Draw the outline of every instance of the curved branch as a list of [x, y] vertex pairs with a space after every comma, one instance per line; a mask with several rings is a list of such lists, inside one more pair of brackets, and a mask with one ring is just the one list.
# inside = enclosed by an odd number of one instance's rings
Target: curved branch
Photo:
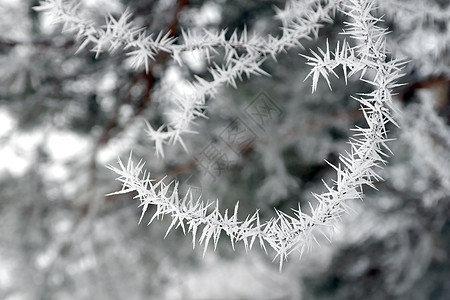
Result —
[[[343, 212], [347, 211], [347, 201], [353, 199], [363, 199], [363, 186], [374, 187], [374, 182], [382, 179], [374, 170], [385, 163], [386, 151], [390, 151], [386, 144], [389, 140], [386, 133], [386, 124], [393, 121], [391, 113], [394, 108], [392, 104], [392, 89], [398, 86], [397, 81], [402, 74], [400, 73], [402, 62], [397, 60], [385, 61], [386, 53], [384, 42], [386, 31], [376, 25], [379, 20], [371, 15], [374, 0], [349, 0], [345, 12], [351, 19], [348, 25], [351, 38], [365, 42], [346, 53], [356, 59], [360, 70], [371, 70], [375, 75], [368, 78], [370, 72], [363, 72], [360, 79], [373, 84], [374, 91], [357, 99], [361, 104], [361, 108], [367, 123], [367, 128], [354, 128], [355, 133], [349, 142], [351, 146], [350, 151], [340, 157], [340, 164], [333, 167], [338, 175], [331, 187], [325, 183], [326, 192], [319, 194], [313, 194], [318, 203], [315, 207], [311, 204], [311, 215], [305, 214], [300, 207], [293, 209], [294, 216], [276, 210], [277, 217], [262, 223], [257, 211], [243, 221], [237, 221], [238, 203], [230, 215], [227, 210], [221, 215], [218, 203], [202, 203], [201, 198], [195, 199], [190, 191], [183, 195], [178, 194], [179, 181], [173, 181], [167, 185], [162, 180], [155, 182], [150, 179], [150, 174], [143, 169], [144, 163], [133, 164], [131, 153], [126, 167], [119, 159], [119, 167], [108, 167], [118, 174], [123, 186], [122, 190], [112, 194], [127, 193], [133, 191], [137, 192], [136, 198], [140, 201], [142, 208], [141, 221], [149, 205], [156, 205], [156, 211], [150, 221], [168, 214], [173, 218], [168, 230], [174, 227], [181, 227], [183, 231], [192, 233], [194, 247], [198, 228], [202, 226], [199, 242], [205, 245], [205, 251], [211, 239], [216, 247], [222, 230], [228, 235], [233, 247], [236, 242], [243, 242], [246, 249], [251, 249], [256, 239], [265, 250], [267, 243], [275, 252], [280, 261], [280, 268], [289, 255], [293, 252], [303, 253], [315, 239], [313, 230], [332, 227]], [[324, 64], [318, 72], [329, 72]]]

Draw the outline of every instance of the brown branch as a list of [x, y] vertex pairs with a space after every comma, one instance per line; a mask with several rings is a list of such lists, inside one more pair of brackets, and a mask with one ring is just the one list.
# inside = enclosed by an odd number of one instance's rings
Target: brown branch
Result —
[[[131, 118], [134, 118], [142, 114], [145, 109], [150, 105], [151, 99], [151, 94], [154, 86], [155, 78], [152, 70], [154, 66], [166, 62], [169, 56], [165, 53], [159, 53], [155, 58], [153, 63], [149, 68], [148, 74], [143, 71], [133, 77], [132, 84], [129, 89], [130, 92], [135, 84], [139, 83], [141, 78], [144, 78], [146, 85], [146, 89], [142, 96], [141, 100], [135, 108]], [[118, 120], [120, 108], [121, 105], [131, 102], [130, 95], [126, 99], [122, 99], [116, 109], [114, 115], [105, 125], [99, 139], [98, 143], [102, 146], [107, 144], [111, 139], [125, 129], [119, 126]], [[189, 4], [189, 0], [179, 0], [178, 3], [177, 8], [174, 13], [172, 20], [168, 26], [167, 31], [169, 31], [171, 36], [175, 36], [178, 28], [178, 17], [183, 8]]]
[[55, 44], [53, 39], [41, 39], [37, 40], [37, 39], [31, 41], [31, 42], [27, 41], [25, 42], [21, 41], [4, 39], [0, 39], [0, 48], [3, 48], [7, 50], [11, 50], [13, 48], [17, 46], [27, 45], [31, 44], [32, 45], [36, 48], [41, 48], [42, 50], [46, 50], [50, 48], [54, 49], [55, 48], [69, 49], [76, 45], [76, 41], [73, 39], [68, 39], [61, 43]]
[[[143, 81], [145, 82], [145, 90], [141, 96], [140, 100], [134, 108], [133, 113], [130, 120], [139, 116], [151, 105], [151, 96], [156, 78], [153, 72], [154, 66], [163, 64], [168, 60], [169, 55], [165, 53], [159, 53], [152, 64], [148, 69], [148, 73], [142, 71], [134, 75], [129, 86], [127, 96], [119, 100], [115, 108], [113, 116], [106, 122], [98, 139], [94, 147], [90, 164], [90, 180], [91, 184], [95, 184], [96, 180], [95, 175], [97, 159], [97, 155], [100, 148], [108, 144], [109, 141], [125, 130], [125, 126], [121, 126], [119, 122], [119, 114], [122, 106], [129, 103], [133, 100], [131, 96], [131, 92], [132, 88]], [[166, 31], [169, 31], [171, 36], [175, 36], [178, 28], [178, 18], [183, 8], [189, 4], [189, 0], [179, 0], [171, 21], [167, 27]]]

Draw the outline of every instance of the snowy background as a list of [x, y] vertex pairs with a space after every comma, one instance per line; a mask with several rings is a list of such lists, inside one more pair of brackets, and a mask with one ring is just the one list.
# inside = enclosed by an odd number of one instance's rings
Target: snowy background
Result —
[[[405, 69], [404, 86], [398, 89], [396, 103], [403, 113], [397, 118], [401, 128], [390, 127], [392, 156], [380, 173], [386, 181], [376, 184], [378, 191], [368, 189], [364, 201], [351, 203], [352, 213], [343, 217], [331, 243], [324, 238], [301, 258], [291, 257], [280, 273], [277, 264], [256, 247], [247, 254], [241, 245], [234, 252], [225, 237], [214, 252], [211, 246], [203, 257], [203, 248], [192, 249], [192, 240], [177, 229], [163, 239], [171, 220], [156, 221], [147, 227], [150, 215], [139, 225], [140, 210], [133, 194], [109, 197], [104, 196], [121, 188], [106, 164], [116, 164], [117, 157], [127, 158], [132, 149], [134, 156], [145, 160], [155, 178], [178, 179], [190, 188], [210, 199], [220, 198], [221, 207], [232, 209], [238, 199], [244, 216], [259, 208], [262, 217], [272, 217], [274, 208], [286, 211], [313, 200], [311, 193], [323, 190], [322, 179], [329, 182], [334, 170], [324, 161], [337, 162], [337, 154], [348, 150], [349, 129], [363, 120], [356, 101], [351, 96], [371, 89], [356, 78], [345, 85], [344, 80], [332, 79], [333, 91], [322, 81], [316, 93], [311, 95], [311, 81], [304, 81], [310, 69], [299, 54], [310, 55], [309, 48], [323, 47], [327, 40], [334, 45], [340, 37], [346, 17], [337, 12], [333, 24], [325, 24], [316, 39], [302, 41], [304, 48], [295, 48], [265, 62], [262, 68], [272, 76], [254, 76], [237, 84], [237, 88], [223, 87], [215, 99], [207, 99], [206, 119], [199, 119], [194, 128], [200, 133], [186, 137], [188, 153], [179, 145], [167, 147], [164, 159], [158, 157], [145, 132], [145, 120], [156, 126], [171, 117], [164, 114], [170, 104], [166, 97], [190, 92], [189, 82], [197, 75], [209, 79], [204, 53], [197, 51], [183, 54], [181, 66], [167, 55], [158, 55], [149, 72], [134, 69], [123, 52], [94, 54], [88, 48], [76, 53], [80, 43], [72, 32], [64, 32], [46, 15], [32, 10], [40, 2], [31, 0], [0, 0], [0, 259], [0, 298], [9, 300], [42, 299], [447, 299], [450, 294], [450, 54], [450, 6], [445, 0], [399, 1], [378, 0], [378, 14], [386, 19], [383, 24], [391, 30], [387, 43], [394, 55], [406, 56], [410, 61]], [[274, 17], [274, 7], [284, 8], [284, 1], [252, 1], [224, 0], [206, 1], [82, 0], [80, 12], [101, 26], [107, 13], [117, 16], [130, 6], [134, 22], [152, 32], [171, 30], [177, 37], [185, 27], [193, 31], [231, 29], [257, 35], [277, 34], [280, 24]], [[241, 149], [229, 148], [221, 137], [232, 126], [245, 127], [249, 133]], [[206, 157], [211, 150], [220, 151], [222, 159], [211, 167]], [[262, 105], [270, 110], [264, 119], [257, 119], [251, 112]], [[214, 59], [220, 64], [220, 52]]]

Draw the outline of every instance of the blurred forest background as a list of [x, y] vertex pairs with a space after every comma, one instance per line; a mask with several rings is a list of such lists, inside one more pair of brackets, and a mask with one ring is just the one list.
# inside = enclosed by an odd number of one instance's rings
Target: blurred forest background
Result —
[[[138, 225], [140, 211], [132, 195], [104, 197], [120, 188], [106, 164], [115, 164], [118, 156], [126, 159], [132, 148], [134, 157], [143, 158], [155, 178], [177, 179], [208, 198], [222, 200], [221, 207], [232, 208], [238, 199], [243, 213], [252, 213], [258, 207], [262, 216], [272, 216], [274, 207], [286, 211], [312, 199], [311, 193], [323, 190], [322, 179], [332, 178], [332, 168], [324, 161], [336, 162], [337, 154], [346, 151], [351, 128], [364, 120], [351, 96], [371, 89], [356, 79], [345, 85], [344, 80], [332, 79], [332, 92], [323, 81], [315, 94], [311, 94], [310, 81], [303, 82], [309, 70], [299, 52], [309, 56], [309, 50], [324, 46], [327, 38], [332, 46], [339, 39], [346, 19], [338, 12], [332, 24], [324, 24], [318, 38], [302, 42], [305, 49], [293, 49], [262, 65], [271, 76], [245, 79], [236, 88], [224, 87], [217, 98], [208, 100], [207, 120], [199, 120], [195, 128], [199, 134], [186, 137], [189, 153], [178, 146], [166, 149], [166, 159], [158, 158], [144, 131], [146, 120], [155, 125], [163, 123], [167, 89], [181, 91], [195, 75], [209, 78], [202, 53], [185, 53], [181, 67], [167, 55], [159, 54], [148, 72], [133, 69], [122, 52], [96, 55], [87, 49], [75, 54], [79, 44], [72, 33], [64, 33], [45, 16], [31, 9], [40, 2], [32, 0], [0, 0], [0, 251], [0, 299], [391, 299], [448, 299], [450, 292], [450, 51], [450, 5], [446, 0], [400, 1], [379, 0], [379, 15], [385, 15], [384, 25], [391, 30], [388, 43], [394, 55], [405, 56], [410, 60], [396, 102], [403, 112], [398, 118], [401, 128], [390, 127], [392, 156], [387, 166], [380, 171], [385, 181], [377, 184], [378, 191], [368, 190], [364, 202], [350, 203], [354, 213], [343, 218], [331, 244], [326, 239], [299, 260], [291, 258], [282, 271], [261, 251], [256, 248], [246, 255], [242, 246], [233, 251], [225, 238], [216, 251], [209, 249], [202, 259], [203, 249], [192, 249], [192, 240], [176, 230], [163, 239], [170, 220]], [[136, 24], [148, 28], [150, 32], [169, 31], [177, 37], [183, 28], [217, 30], [223, 28], [240, 31], [246, 26], [250, 33], [259, 35], [276, 34], [281, 24], [274, 18], [274, 7], [284, 7], [284, 1], [264, 0], [81, 0], [83, 12], [101, 25], [107, 13], [117, 16], [130, 6]], [[234, 126], [245, 126], [251, 134], [240, 149], [229, 149], [220, 140], [221, 133]], [[220, 159], [212, 162], [207, 158], [220, 152]]]

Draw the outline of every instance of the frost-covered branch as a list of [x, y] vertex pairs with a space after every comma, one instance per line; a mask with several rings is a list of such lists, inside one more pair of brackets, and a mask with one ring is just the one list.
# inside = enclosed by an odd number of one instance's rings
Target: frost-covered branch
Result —
[[162, 181], [154, 182], [150, 179], [150, 174], [143, 169], [143, 163], [133, 164], [131, 156], [126, 166], [119, 160], [119, 167], [109, 167], [118, 174], [123, 187], [119, 193], [137, 192], [136, 198], [140, 201], [142, 208], [141, 220], [149, 205], [156, 205], [156, 210], [150, 222], [167, 214], [173, 218], [168, 230], [174, 227], [181, 227], [183, 231], [192, 233], [194, 245], [199, 228], [201, 227], [200, 242], [207, 247], [210, 240], [216, 245], [222, 230], [229, 237], [233, 246], [237, 242], [242, 241], [247, 249], [251, 249], [256, 239], [265, 250], [267, 244], [274, 250], [280, 261], [280, 268], [289, 255], [293, 252], [303, 253], [315, 239], [313, 230], [317, 229], [328, 237], [323, 228], [333, 228], [336, 221], [347, 208], [347, 200], [363, 199], [363, 186], [367, 185], [374, 188], [374, 182], [382, 179], [374, 170], [385, 163], [386, 151], [390, 151], [386, 144], [389, 140], [387, 136], [386, 124], [394, 121], [391, 114], [394, 109], [392, 102], [392, 89], [398, 86], [397, 81], [401, 75], [400, 71], [402, 63], [397, 60], [388, 60], [385, 45], [386, 31], [377, 25], [380, 20], [371, 15], [374, 4], [374, 0], [350, 0], [345, 3], [343, 13], [349, 17], [348, 27], [346, 33], [359, 43], [352, 48], [345, 42], [336, 48], [336, 53], [331, 53], [328, 46], [326, 51], [319, 50], [320, 55], [314, 52], [312, 57], [308, 57], [312, 67], [313, 91], [317, 85], [319, 74], [326, 78], [338, 64], [343, 65], [344, 71], [348, 66], [351, 71], [346, 77], [360, 71], [360, 78], [374, 86], [374, 91], [355, 99], [359, 102], [367, 124], [366, 128], [356, 127], [354, 136], [349, 140], [350, 150], [340, 156], [340, 163], [332, 168], [336, 169], [337, 176], [332, 185], [325, 184], [326, 190], [323, 194], [313, 194], [318, 205], [311, 204], [311, 214], [305, 214], [300, 207], [293, 209], [293, 216], [277, 210], [276, 217], [262, 223], [257, 211], [243, 221], [237, 221], [238, 203], [232, 214], [227, 211], [220, 213], [218, 203], [203, 203], [200, 198], [194, 199], [190, 191], [183, 195], [178, 194], [179, 182], [175, 181], [167, 185]]
[[[138, 68], [143, 66], [148, 70], [150, 61], [154, 59], [157, 53], [161, 51], [170, 53], [175, 61], [181, 63], [181, 53], [193, 50], [202, 50], [209, 61], [211, 54], [217, 52], [216, 48], [224, 48], [225, 58], [225, 63], [222, 67], [215, 64], [209, 68], [213, 80], [207, 81], [199, 77], [191, 84], [193, 92], [172, 100], [176, 105], [177, 110], [168, 112], [176, 120], [156, 129], [148, 125], [148, 135], [154, 141], [157, 154], [164, 156], [164, 145], [168, 143], [173, 144], [177, 142], [184, 146], [181, 134], [192, 132], [189, 128], [193, 121], [202, 114], [206, 97], [214, 97], [218, 88], [224, 85], [230, 85], [236, 87], [236, 82], [244, 76], [257, 75], [269, 75], [260, 67], [267, 57], [275, 57], [289, 48], [299, 46], [301, 40], [313, 35], [317, 36], [321, 23], [331, 21], [330, 15], [342, 0], [327, 0], [324, 5], [317, 1], [289, 1], [284, 10], [278, 10], [278, 17], [283, 23], [282, 34], [277, 37], [269, 35], [265, 38], [257, 37], [248, 37], [246, 30], [239, 36], [235, 31], [228, 40], [225, 35], [226, 31], [221, 31], [217, 33], [207, 32], [200, 36], [189, 31], [183, 31], [182, 36], [184, 44], [179, 45], [175, 44], [175, 39], [162, 32], [154, 39], [142, 29], [135, 26], [130, 20], [131, 15], [128, 10], [117, 20], [110, 15], [107, 19], [105, 29], [96, 27], [93, 23], [80, 17], [77, 12], [78, 6], [69, 5], [60, 0], [44, 0], [34, 9], [50, 13], [56, 21], [63, 24], [65, 29], [77, 32], [78, 38], [83, 41], [79, 49], [83, 48], [90, 44], [94, 44], [93, 50], [98, 54], [103, 51], [114, 51], [120, 48], [125, 49], [130, 57], [132, 66]], [[236, 50], [244, 50], [242, 55]]]
[[132, 56], [131, 65], [137, 68], [143, 66], [148, 70], [150, 61], [154, 60], [156, 54], [162, 51], [169, 52], [169, 47], [173, 44], [175, 39], [171, 37], [169, 32], [165, 33], [160, 32], [156, 38], [146, 33], [145, 30], [134, 25], [130, 19], [132, 16], [131, 12], [127, 9], [118, 20], [111, 15], [106, 18], [106, 24], [102, 27], [96, 26], [94, 22], [81, 16], [79, 9], [82, 3], [74, 4], [68, 4], [61, 0], [45, 0], [40, 2], [39, 6], [33, 7], [37, 11], [48, 13], [52, 18], [54, 23], [61, 23], [63, 26], [63, 30], [77, 33], [77, 38], [82, 41], [77, 51], [79, 51], [93, 44], [92, 51], [96, 52], [96, 57], [101, 53], [105, 51], [113, 52], [122, 49], [128, 50], [127, 55]]
[[240, 36], [235, 30], [230, 37], [226, 38], [227, 29], [216, 32], [204, 30], [203, 34], [182, 30], [181, 39], [182, 44], [175, 44], [176, 38], [170, 36], [170, 32], [159, 32], [157, 38], [152, 38], [153, 33], [149, 34], [144, 28], [140, 28], [134, 25], [131, 12], [127, 10], [117, 19], [110, 15], [106, 18], [106, 24], [101, 27], [97, 26], [91, 21], [82, 17], [80, 10], [81, 3], [73, 4], [67, 3], [62, 0], [41, 0], [39, 6], [34, 7], [35, 10], [47, 13], [52, 17], [54, 22], [63, 24], [63, 30], [77, 32], [78, 39], [82, 40], [79, 50], [83, 49], [89, 45], [93, 45], [92, 51], [99, 53], [104, 51], [113, 52], [122, 47], [131, 58], [132, 65], [138, 68], [143, 67], [148, 68], [149, 61], [153, 59], [158, 52], [169, 52], [178, 63], [182, 63], [180, 56], [183, 52], [198, 50], [205, 51], [205, 55], [208, 59], [219, 49], [225, 50], [226, 66], [234, 60], [240, 57], [236, 50], [244, 51], [254, 57], [271, 55], [275, 58], [276, 54], [291, 47], [300, 45], [299, 40], [311, 34], [317, 35], [321, 22], [330, 21], [329, 13], [335, 9], [341, 0], [327, 0], [326, 5], [322, 6], [316, 1], [291, 1], [287, 3], [285, 9], [279, 10], [277, 15], [283, 24], [281, 36], [275, 37], [270, 35], [265, 38], [257, 36], [248, 36], [246, 28]]
[[[189, 127], [196, 118], [201, 115], [201, 111], [204, 107], [206, 97], [214, 97], [219, 87], [227, 84], [236, 87], [236, 80], [242, 79], [243, 75], [269, 75], [260, 67], [267, 57], [271, 57], [275, 58], [278, 54], [289, 48], [300, 45], [299, 41], [312, 35], [317, 35], [322, 22], [330, 20], [329, 14], [334, 11], [340, 1], [338, 0], [331, 0], [323, 7], [315, 2], [310, 5], [307, 9], [300, 11], [296, 18], [290, 16], [290, 21], [286, 23], [281, 36], [279, 37], [268, 36], [266, 40], [258, 39], [253, 39], [261, 44], [259, 49], [247, 47], [247, 49], [254, 49], [238, 56], [234, 49], [230, 50], [226, 50], [226, 62], [224, 66], [214, 65], [209, 71], [213, 79], [211, 82], [198, 77], [196, 82], [191, 83], [193, 93], [185, 96], [175, 103], [178, 105], [178, 110], [170, 113], [175, 115], [172, 123], [166, 124], [166, 128], [162, 127], [156, 130], [149, 126], [148, 135], [154, 140], [157, 153], [163, 156], [163, 145], [166, 143], [173, 143], [178, 142], [184, 145], [181, 135], [186, 132], [190, 132]], [[233, 34], [230, 40], [236, 40], [237, 36]], [[247, 40], [241, 37], [242, 43]], [[243, 36], [246, 36], [245, 31]]]

